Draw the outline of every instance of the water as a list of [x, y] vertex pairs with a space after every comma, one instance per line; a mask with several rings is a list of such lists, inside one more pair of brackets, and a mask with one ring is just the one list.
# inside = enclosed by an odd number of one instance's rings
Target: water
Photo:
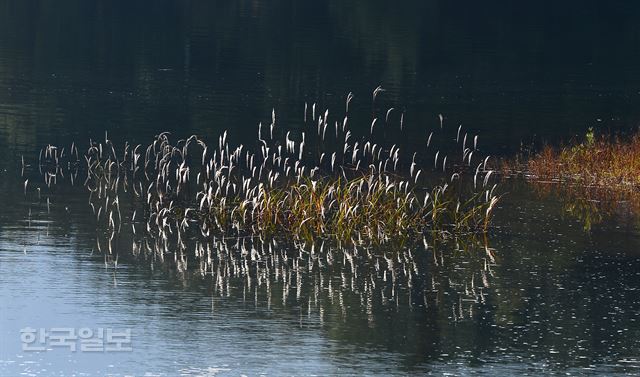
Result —
[[[568, 139], [589, 127], [624, 132], [634, 129], [640, 117], [640, 53], [637, 46], [639, 6], [626, 1], [611, 5], [600, 1], [536, 2], [531, 4], [417, 1], [399, 5], [378, 1], [285, 2], [117, 1], [0, 1], [0, 215], [0, 375], [133, 375], [380, 374], [529, 375], [552, 374], [591, 375], [637, 374], [640, 366], [638, 311], [639, 234], [633, 218], [618, 216], [583, 231], [583, 222], [566, 214], [557, 198], [539, 195], [517, 184], [507, 186], [488, 244], [496, 258], [492, 263], [482, 247], [463, 253], [450, 243], [425, 250], [419, 245], [373, 249], [371, 259], [361, 249], [351, 263], [336, 249], [334, 263], [296, 269], [281, 260], [278, 277], [273, 269], [258, 283], [256, 271], [202, 278], [195, 265], [181, 273], [170, 255], [165, 262], [130, 255], [134, 239], [118, 239], [122, 251], [117, 269], [96, 248], [96, 225], [81, 188], [55, 188], [50, 214], [43, 205], [30, 207], [23, 197], [20, 155], [33, 162], [42, 146], [104, 138], [105, 129], [114, 141], [147, 142], [159, 131], [170, 130], [178, 139], [196, 132], [212, 142], [226, 128], [235, 143], [251, 143], [258, 121], [269, 122], [274, 106], [282, 125], [300, 130], [305, 101], [329, 109], [339, 120], [347, 92], [354, 92], [354, 128], [368, 131], [372, 89], [381, 84], [385, 89], [379, 104], [406, 110], [406, 133], [388, 136], [406, 148], [419, 147], [444, 113], [446, 126], [480, 133], [482, 151], [503, 154], [519, 150], [521, 142]], [[131, 330], [132, 352], [72, 352], [61, 347], [44, 352], [22, 352], [19, 331], [26, 327]], [[383, 256], [399, 255], [391, 270]], [[32, 185], [44, 185], [29, 168]], [[380, 271], [372, 266], [375, 259], [383, 262]]]

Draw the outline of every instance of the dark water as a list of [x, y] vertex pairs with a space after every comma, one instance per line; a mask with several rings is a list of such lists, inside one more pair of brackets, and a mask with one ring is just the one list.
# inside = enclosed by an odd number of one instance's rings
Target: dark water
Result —
[[[127, 255], [137, 240], [119, 239], [122, 255], [117, 268], [96, 249], [96, 228], [83, 189], [55, 190], [50, 214], [44, 206], [31, 207], [23, 198], [20, 155], [33, 162], [43, 145], [81, 143], [108, 135], [116, 141], [145, 142], [164, 129], [181, 138], [196, 133], [213, 142], [225, 128], [236, 143], [251, 143], [258, 121], [269, 122], [274, 107], [284, 128], [301, 129], [305, 101], [329, 109], [340, 121], [347, 92], [354, 92], [354, 128], [368, 131], [373, 88], [384, 86], [378, 105], [406, 110], [406, 130], [397, 140], [405, 147], [419, 147], [444, 113], [446, 126], [479, 133], [483, 152], [502, 154], [516, 152], [522, 143], [568, 139], [590, 127], [624, 133], [636, 128], [640, 119], [640, 6], [632, 2], [579, 1], [495, 2], [409, 1], [402, 5], [384, 1], [153, 1], [22, 1], [0, 1], [0, 346], [0, 375], [153, 375], [364, 374], [607, 375], [640, 373], [639, 310], [640, 237], [634, 219], [619, 215], [584, 231], [584, 222], [569, 215], [558, 200], [517, 185], [508, 186], [488, 244], [494, 259], [481, 247], [462, 252], [462, 245], [394, 246], [370, 251], [334, 250], [333, 260], [295, 266], [280, 250], [278, 266], [264, 276], [252, 269], [201, 277], [195, 265], [182, 272], [172, 257], [162, 261]], [[43, 352], [22, 352], [19, 331], [24, 328], [96, 328], [132, 329], [132, 351], [89, 353], [57, 348]], [[41, 185], [31, 169], [32, 185]]]

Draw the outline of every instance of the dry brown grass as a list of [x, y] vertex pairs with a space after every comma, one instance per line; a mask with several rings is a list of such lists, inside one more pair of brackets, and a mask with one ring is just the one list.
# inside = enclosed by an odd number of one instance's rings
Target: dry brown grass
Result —
[[556, 196], [562, 199], [565, 212], [583, 221], [587, 231], [591, 226], [614, 216], [633, 217], [640, 213], [640, 131], [629, 137], [596, 135], [591, 128], [582, 141], [575, 140], [567, 145], [556, 147], [546, 145], [539, 152], [532, 154], [521, 154], [510, 160], [503, 160], [498, 169], [506, 176], [521, 176], [534, 185], [534, 190], [542, 197]]
[[628, 138], [600, 136], [596, 137], [591, 130], [587, 135], [585, 141], [577, 145], [555, 148], [550, 146], [546, 146], [526, 163], [526, 170], [529, 178], [536, 180], [549, 180], [574, 183], [586, 187], [596, 187], [616, 191], [636, 190], [640, 185], [640, 132]]

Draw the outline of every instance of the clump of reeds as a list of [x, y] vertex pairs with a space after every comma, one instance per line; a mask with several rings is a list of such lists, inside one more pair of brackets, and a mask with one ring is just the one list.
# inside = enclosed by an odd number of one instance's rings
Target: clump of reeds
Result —
[[546, 146], [538, 153], [531, 157], [527, 164], [527, 169], [532, 178], [539, 179], [550, 179], [578, 184], [583, 186], [604, 188], [612, 190], [632, 190], [640, 187], [640, 134], [636, 134], [628, 138], [597, 136], [591, 128], [587, 133], [584, 141], [569, 146], [557, 147]]
[[[258, 150], [254, 152], [242, 145], [232, 146], [227, 139], [227, 131], [220, 135], [216, 145], [209, 144], [196, 135], [172, 144], [168, 133], [159, 134], [148, 146], [126, 144], [119, 151], [106, 136], [104, 142], [91, 141], [87, 151], [81, 158], [75, 145], [66, 156], [76, 163], [85, 160], [87, 177], [84, 184], [90, 190], [90, 202], [97, 219], [114, 231], [124, 223], [144, 219], [147, 231], [165, 238], [177, 232], [179, 238], [189, 229], [197, 229], [203, 236], [288, 234], [295, 238], [332, 237], [341, 240], [365, 240], [377, 242], [429, 231], [440, 236], [486, 231], [498, 199], [490, 179], [493, 172], [486, 170], [487, 158], [480, 157], [477, 148], [477, 136], [472, 139], [457, 129], [456, 143], [461, 156], [448, 156], [431, 146], [432, 132], [425, 136], [427, 161], [433, 161], [433, 167], [422, 164], [418, 152], [406, 160], [397, 145], [387, 146], [375, 142], [376, 127], [391, 127], [388, 110], [383, 120], [373, 119], [368, 137], [356, 137], [348, 128], [348, 113], [331, 124], [328, 110], [320, 115], [314, 106], [305, 106], [304, 121], [307, 129], [303, 131], [279, 131], [274, 110], [269, 126], [258, 125], [257, 140]], [[57, 147], [48, 146], [40, 155], [40, 166], [48, 166], [44, 179], [49, 183], [60, 174], [64, 149], [59, 155]], [[131, 208], [132, 213], [123, 215], [121, 208], [122, 193], [128, 193], [139, 200]], [[444, 132], [442, 115], [437, 131]], [[428, 171], [444, 172], [435, 176]], [[347, 96], [347, 108], [353, 97]], [[470, 179], [462, 179], [468, 170]], [[69, 176], [76, 180], [77, 171]], [[400, 130], [404, 118], [400, 116]]]
[[362, 238], [381, 241], [389, 237], [405, 236], [429, 230], [438, 231], [463, 231], [470, 232], [486, 229], [491, 211], [495, 203], [484, 201], [474, 195], [461, 203], [450, 188], [438, 186], [427, 192], [419, 193], [405, 181], [397, 179], [387, 180], [376, 174], [369, 172], [353, 179], [326, 177], [320, 177], [313, 180], [308, 177], [273, 187], [261, 186], [251, 199], [237, 197], [207, 198], [197, 215], [202, 216], [213, 227], [225, 232], [225, 225], [230, 225], [240, 232], [248, 231], [266, 233], [284, 232], [307, 238], [330, 235], [339, 239]]
[[590, 230], [591, 226], [615, 215], [627, 215], [640, 213], [640, 195], [637, 190], [640, 186], [640, 132], [628, 137], [597, 135], [591, 127], [582, 140], [575, 140], [567, 145], [555, 146], [546, 145], [539, 152], [522, 154], [510, 160], [503, 160], [499, 169], [505, 176], [520, 175], [535, 186], [536, 192], [544, 196], [554, 195], [562, 198], [564, 211], [582, 221], [586, 230]]

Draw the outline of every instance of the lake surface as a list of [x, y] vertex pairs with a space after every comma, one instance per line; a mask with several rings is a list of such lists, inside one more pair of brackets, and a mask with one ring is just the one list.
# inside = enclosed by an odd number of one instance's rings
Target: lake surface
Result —
[[[53, 189], [51, 210], [24, 199], [21, 156], [25, 156], [31, 187], [45, 186], [35, 167], [40, 149], [48, 144], [87, 146], [89, 138], [103, 139], [106, 131], [115, 142], [148, 143], [153, 135], [166, 130], [181, 139], [195, 133], [213, 143], [225, 128], [234, 143], [253, 143], [258, 122], [269, 122], [274, 107], [282, 127], [301, 130], [305, 101], [342, 119], [347, 93], [353, 92], [353, 131], [369, 132], [373, 88], [384, 86], [377, 105], [405, 110], [405, 131], [388, 139], [409, 150], [421, 147], [443, 113], [445, 126], [479, 134], [482, 152], [503, 155], [517, 152], [523, 144], [568, 140], [592, 126], [601, 131], [628, 132], [637, 128], [640, 118], [640, 5], [630, 2], [585, 1], [495, 2], [408, 1], [400, 5], [384, 1], [153, 1], [0, 1], [0, 352], [0, 375], [66, 376], [71, 375], [324, 375], [331, 374], [542, 375], [637, 375], [640, 371], [640, 235], [635, 217], [620, 212], [585, 231], [585, 221], [567, 213], [566, 204], [553, 195], [541, 194], [518, 182], [508, 183], [488, 241], [469, 250], [454, 243], [424, 246], [421, 242], [357, 250], [333, 248], [330, 262], [327, 256], [276, 245], [266, 266], [231, 264], [204, 276], [191, 260], [187, 270], [169, 254], [163, 262], [135, 253], [145, 240], [124, 237], [118, 240], [118, 266], [96, 246], [101, 237], [82, 187], [61, 186]], [[81, 352], [58, 346], [41, 352], [23, 352], [20, 329], [54, 328], [131, 330], [131, 352]]]

